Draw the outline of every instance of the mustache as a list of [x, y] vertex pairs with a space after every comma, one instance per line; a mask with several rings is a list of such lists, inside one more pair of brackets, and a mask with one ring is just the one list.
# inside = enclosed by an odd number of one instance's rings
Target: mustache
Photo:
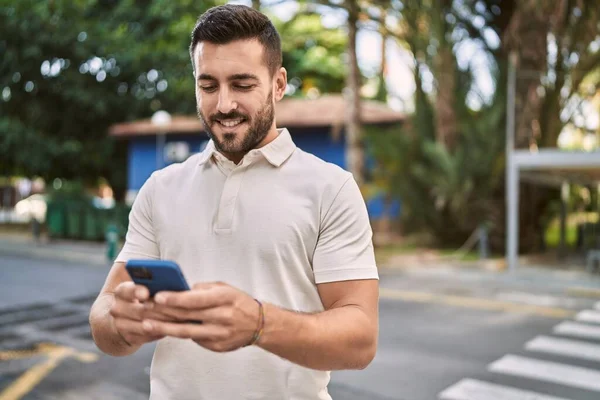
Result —
[[217, 113], [210, 116], [210, 120], [211, 124], [213, 124], [221, 120], [234, 119], [240, 119], [249, 120], [248, 116], [237, 111], [233, 110], [230, 112], [225, 114], [220, 112], [217, 112]]

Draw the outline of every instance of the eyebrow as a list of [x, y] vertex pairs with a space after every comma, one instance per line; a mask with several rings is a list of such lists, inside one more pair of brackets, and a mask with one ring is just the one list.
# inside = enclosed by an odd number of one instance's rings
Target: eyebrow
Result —
[[[235, 74], [228, 77], [228, 81], [248, 80], [252, 80], [259, 81], [259, 79], [256, 75], [248, 73], [242, 73], [238, 74]], [[211, 80], [215, 81], [219, 80], [217, 79], [213, 76], [212, 75], [203, 73], [203, 74], [199, 74], [198, 81], [205, 80]]]

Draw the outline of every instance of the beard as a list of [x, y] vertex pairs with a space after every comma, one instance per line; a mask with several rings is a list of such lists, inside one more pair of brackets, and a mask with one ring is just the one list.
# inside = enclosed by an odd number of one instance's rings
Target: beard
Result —
[[[268, 134], [274, 120], [274, 109], [272, 91], [271, 91], [263, 107], [252, 117], [234, 110], [226, 114], [218, 112], [212, 115], [207, 119], [198, 108], [198, 115], [202, 122], [208, 135], [213, 141], [217, 150], [222, 153], [237, 154], [245, 154], [259, 145]], [[241, 119], [249, 125], [247, 131], [243, 133], [227, 132], [227, 128], [221, 125], [218, 120], [234, 120]], [[213, 132], [213, 127], [218, 123], [221, 129], [225, 130], [221, 138]]]

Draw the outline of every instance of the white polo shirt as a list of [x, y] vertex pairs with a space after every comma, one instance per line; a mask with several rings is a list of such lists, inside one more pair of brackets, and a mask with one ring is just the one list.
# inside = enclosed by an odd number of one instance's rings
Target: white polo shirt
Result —
[[[152, 174], [138, 194], [129, 217], [129, 226], [124, 247], [117, 259], [120, 263], [135, 258], [172, 260], [179, 264], [190, 286], [198, 282], [224, 281], [261, 300], [287, 309], [304, 312], [318, 312], [324, 309], [315, 284], [337, 281], [378, 278], [372, 243], [372, 233], [365, 204], [357, 185], [350, 173], [297, 148], [286, 129], [281, 129], [276, 139], [262, 148], [250, 151], [237, 166], [216, 150], [211, 140], [204, 151], [179, 164], [174, 164]], [[158, 342], [151, 368], [151, 399], [196, 400], [281, 399], [302, 400], [331, 399], [327, 391], [330, 373], [301, 367], [255, 346], [226, 353], [213, 353], [188, 340], [166, 338]]]

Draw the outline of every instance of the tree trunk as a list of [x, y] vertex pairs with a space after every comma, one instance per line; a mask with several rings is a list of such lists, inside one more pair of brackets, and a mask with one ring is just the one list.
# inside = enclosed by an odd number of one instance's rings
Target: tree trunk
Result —
[[[379, 73], [380, 73], [377, 93], [375, 97], [375, 100], [383, 102], [387, 102], [387, 98], [388, 94], [386, 82], [387, 66], [387, 54], [386, 47], [388, 36], [385, 26], [382, 25], [380, 28], [380, 33], [382, 42], [381, 45], [381, 60]], [[386, 9], [381, 9], [381, 20], [385, 21], [387, 14]]]
[[357, 59], [356, 46], [357, 27], [360, 10], [358, 4], [353, 0], [348, 0], [346, 4], [348, 12], [348, 30], [349, 38], [348, 43], [349, 69], [347, 79], [347, 95], [349, 107], [347, 116], [346, 131], [346, 160], [348, 169], [353, 175], [360, 188], [364, 183], [364, 146], [361, 133], [361, 114], [360, 95], [361, 77]]
[[448, 150], [452, 152], [456, 144], [458, 131], [457, 126], [457, 118], [455, 109], [456, 101], [456, 80], [457, 76], [456, 65], [452, 48], [452, 43], [449, 43], [446, 37], [449, 30], [445, 17], [447, 11], [452, 5], [450, 0], [434, 2], [434, 15], [432, 16], [433, 30], [439, 44], [439, 47], [434, 59], [434, 65], [437, 84], [436, 109], [435, 115], [436, 123], [436, 139], [440, 143]]
[[541, 78], [547, 71], [547, 61], [548, 35], [551, 31], [552, 24], [560, 10], [561, 2], [549, 2], [537, 0], [523, 0], [517, 4], [517, 8], [507, 28], [504, 39], [505, 55], [514, 49], [517, 54], [517, 80], [515, 102], [515, 147], [520, 148], [527, 148], [538, 143], [540, 131], [540, 118], [541, 100], [538, 90]]
[[437, 141], [443, 145], [448, 151], [452, 152], [455, 148], [457, 137], [457, 119], [455, 110], [456, 98], [456, 73], [454, 56], [451, 47], [444, 46], [439, 49], [436, 57], [437, 81], [436, 114], [436, 129]]

